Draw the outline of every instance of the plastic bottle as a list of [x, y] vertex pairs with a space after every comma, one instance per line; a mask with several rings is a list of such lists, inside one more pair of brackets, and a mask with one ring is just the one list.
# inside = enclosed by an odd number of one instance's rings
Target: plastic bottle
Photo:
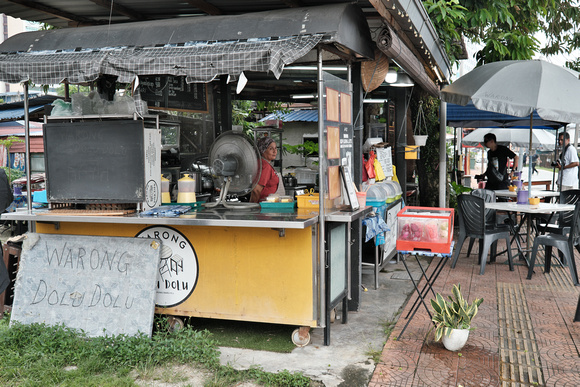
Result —
[[161, 184], [162, 198], [162, 202], [163, 204], [167, 203], [171, 203], [171, 198], [169, 190], [170, 181], [166, 178], [163, 176], [161, 176]]
[[177, 203], [192, 203], [196, 202], [195, 185], [196, 181], [187, 174], [183, 174], [185, 176], [178, 180], [178, 192]]

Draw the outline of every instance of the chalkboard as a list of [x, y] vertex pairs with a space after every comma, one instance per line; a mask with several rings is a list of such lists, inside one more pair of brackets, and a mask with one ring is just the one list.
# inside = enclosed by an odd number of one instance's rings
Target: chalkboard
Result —
[[108, 202], [113, 203], [142, 203], [145, 198], [144, 133], [143, 122], [135, 120], [100, 121], [49, 123], [44, 125], [45, 164], [47, 181], [47, 198], [49, 202], [82, 203]]
[[43, 323], [50, 325], [63, 324], [69, 328], [82, 329], [91, 337], [122, 334], [135, 335], [139, 332], [151, 335], [155, 304], [157, 271], [159, 266], [161, 243], [158, 239], [95, 236], [55, 235], [29, 233], [24, 241], [15, 288], [15, 293], [10, 323], [18, 322], [26, 324]]
[[156, 76], [139, 76], [139, 90], [142, 100], [147, 102], [148, 107], [170, 110], [187, 111], [207, 113], [208, 109], [207, 86], [203, 83], [187, 83], [184, 76], [154, 75]]

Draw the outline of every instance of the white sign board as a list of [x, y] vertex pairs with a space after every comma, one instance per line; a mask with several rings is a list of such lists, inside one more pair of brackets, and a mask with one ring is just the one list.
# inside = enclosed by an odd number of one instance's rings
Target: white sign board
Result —
[[153, 322], [156, 280], [161, 248], [161, 241], [153, 239], [96, 236], [57, 235], [28, 233], [23, 244], [10, 323], [19, 322], [24, 324], [43, 323], [50, 325], [62, 324], [70, 328], [83, 329], [89, 337], [124, 334], [133, 336], [139, 332], [151, 335]]
[[386, 177], [393, 177], [392, 158], [392, 154], [391, 147], [386, 148], [376, 148], [376, 152], [377, 158], [381, 166]]

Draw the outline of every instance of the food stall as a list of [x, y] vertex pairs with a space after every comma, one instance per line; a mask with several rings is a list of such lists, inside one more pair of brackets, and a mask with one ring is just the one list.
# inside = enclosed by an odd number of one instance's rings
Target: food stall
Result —
[[[300, 326], [291, 337], [298, 346], [309, 343], [309, 328], [325, 328], [324, 343], [330, 344], [330, 316], [336, 306], [342, 302], [343, 324], [348, 320], [346, 303], [351, 285], [351, 225], [369, 212], [368, 208], [359, 209], [348, 193], [352, 190], [352, 179], [340, 171], [353, 167], [353, 87], [351, 83], [322, 71], [323, 45], [339, 47], [343, 58], [371, 58], [369, 30], [360, 8], [349, 4], [309, 9], [309, 17], [297, 23], [293, 12], [280, 12], [278, 20], [257, 14], [244, 17], [255, 25], [257, 17], [261, 23], [256, 31], [236, 32], [238, 41], [232, 42], [219, 30], [207, 29], [214, 22], [173, 20], [106, 27], [89, 27], [73, 31], [55, 30], [20, 34], [0, 45], [0, 67], [5, 81], [31, 81], [42, 84], [55, 83], [65, 79], [72, 83], [90, 82], [112, 76], [119, 83], [133, 83], [137, 110], [133, 118], [116, 115], [79, 116], [46, 118], [45, 145], [48, 209], [27, 209], [4, 215], [2, 219], [28, 221], [32, 232], [42, 234], [151, 238], [159, 239], [162, 244], [157, 284], [156, 311], [162, 314], [276, 323]], [[244, 71], [271, 72], [278, 78], [284, 66], [310, 53], [317, 52], [319, 103], [319, 142], [323, 155], [319, 167], [319, 204], [317, 208], [298, 208], [288, 212], [255, 208], [233, 208], [223, 205], [210, 206], [193, 203], [183, 212], [150, 213], [161, 205], [160, 154], [161, 150], [159, 120], [150, 119], [140, 111], [148, 101], [142, 99], [136, 83], [140, 76], [171, 74], [190, 83], [210, 82], [219, 76], [221, 106], [229, 101], [223, 75], [240, 78]], [[127, 33], [143, 28], [159, 33], [153, 40]], [[221, 135], [228, 133], [231, 114], [222, 109], [221, 126]], [[273, 39], [268, 27], [274, 29], [285, 16], [288, 21]], [[239, 166], [251, 162], [245, 153], [234, 155]], [[188, 31], [206, 43], [189, 43]], [[240, 16], [219, 18], [222, 23], [236, 19], [238, 27]], [[240, 56], [250, 45], [256, 55]], [[78, 42], [85, 40], [96, 46], [78, 47]], [[107, 45], [97, 47], [101, 38]], [[252, 36], [265, 31], [268, 36]], [[206, 102], [215, 105], [217, 98]]]

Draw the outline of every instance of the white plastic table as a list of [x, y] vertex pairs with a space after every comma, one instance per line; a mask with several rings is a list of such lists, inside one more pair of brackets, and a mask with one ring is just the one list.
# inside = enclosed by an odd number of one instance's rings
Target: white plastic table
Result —
[[[536, 205], [524, 204], [518, 204], [515, 202], [486, 202], [484, 208], [517, 213], [523, 213], [527, 215], [534, 214], [548, 214], [552, 216], [557, 212], [566, 211], [572, 211], [576, 208], [574, 204], [544, 203], [540, 203]], [[530, 248], [529, 243], [530, 239], [529, 237], [531, 226], [531, 216], [527, 216], [527, 225], [526, 254], [524, 255], [522, 251], [519, 251], [520, 255], [524, 258], [528, 267], [529, 267], [529, 260]]]
[[[530, 197], [537, 197], [541, 198], [550, 197], [559, 197], [561, 193], [557, 191], [539, 190], [534, 190], [532, 189]], [[517, 191], [509, 191], [507, 188], [502, 190], [495, 190], [496, 197], [517, 198]]]

